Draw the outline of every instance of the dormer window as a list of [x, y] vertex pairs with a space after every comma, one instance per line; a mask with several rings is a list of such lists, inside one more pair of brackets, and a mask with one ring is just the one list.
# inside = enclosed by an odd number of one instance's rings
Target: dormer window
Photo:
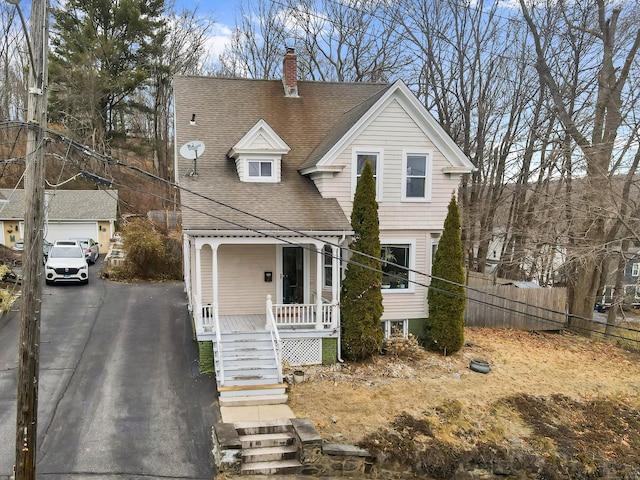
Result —
[[248, 173], [249, 181], [260, 181], [256, 179], [266, 180], [273, 178], [273, 161], [257, 161], [247, 160], [248, 167], [247, 169]]
[[261, 119], [234, 145], [228, 153], [228, 157], [235, 160], [238, 176], [241, 182], [269, 183], [276, 183], [281, 181], [282, 157], [290, 151], [289, 147], [265, 121]]

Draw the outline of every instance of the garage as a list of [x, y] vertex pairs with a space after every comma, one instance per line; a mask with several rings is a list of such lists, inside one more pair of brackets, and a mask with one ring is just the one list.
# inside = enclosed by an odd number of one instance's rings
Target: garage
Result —
[[63, 240], [76, 237], [87, 237], [96, 240], [98, 239], [98, 223], [96, 222], [75, 223], [67, 222], [48, 222], [45, 226], [45, 237], [48, 241], [53, 242], [57, 240]]

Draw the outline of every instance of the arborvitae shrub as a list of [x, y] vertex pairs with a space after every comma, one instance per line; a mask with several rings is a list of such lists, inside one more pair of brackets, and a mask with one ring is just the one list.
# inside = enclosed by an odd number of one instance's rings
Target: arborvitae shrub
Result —
[[463, 254], [461, 238], [460, 218], [457, 203], [453, 195], [448, 208], [443, 233], [436, 251], [432, 269], [432, 277], [428, 294], [429, 317], [425, 331], [425, 341], [428, 348], [439, 351], [446, 355], [456, 353], [464, 345], [464, 313], [466, 304], [464, 284]]
[[[343, 355], [346, 359], [357, 361], [370, 357], [380, 351], [384, 335], [380, 323], [383, 311], [381, 290], [382, 276], [381, 272], [378, 207], [375, 197], [376, 188], [371, 165], [367, 162], [356, 187], [351, 222], [355, 237], [349, 246], [352, 251], [351, 261], [347, 266], [342, 286], [341, 319], [342, 329], [341, 342]], [[358, 251], [374, 258], [359, 255]]]

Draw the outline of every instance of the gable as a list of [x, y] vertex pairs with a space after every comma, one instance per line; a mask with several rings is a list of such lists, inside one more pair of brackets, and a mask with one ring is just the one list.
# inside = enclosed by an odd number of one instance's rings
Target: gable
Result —
[[290, 152], [290, 147], [282, 139], [268, 124], [264, 119], [260, 119], [229, 151], [228, 157], [235, 160], [238, 177], [241, 182], [270, 183], [277, 183], [281, 182], [282, 162], [282, 156]]
[[376, 102], [361, 114], [359, 118], [354, 118], [351, 126], [343, 135], [335, 139], [335, 143], [319, 156], [311, 155], [309, 161], [304, 163], [300, 170], [302, 174], [327, 173], [336, 173], [340, 170], [334, 164], [336, 159], [379, 116], [387, 109], [392, 102], [397, 102], [413, 120], [427, 138], [442, 154], [449, 164], [443, 168], [442, 173], [458, 174], [469, 173], [475, 169], [473, 165], [450, 137], [401, 80], [398, 80], [378, 98]]

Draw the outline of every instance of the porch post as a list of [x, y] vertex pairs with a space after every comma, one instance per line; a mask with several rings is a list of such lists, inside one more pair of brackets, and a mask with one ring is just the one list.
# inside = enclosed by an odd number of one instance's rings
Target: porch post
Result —
[[217, 254], [219, 245], [218, 241], [214, 243], [210, 244], [212, 251], [212, 299], [214, 305], [218, 305], [219, 300], [218, 283], [218, 256]]
[[[196, 246], [195, 277], [196, 283], [197, 307], [201, 310], [202, 294], [202, 289], [201, 266], [201, 251], [202, 245], [198, 243]], [[199, 319], [202, 313], [201, 311], [197, 313]]]
[[316, 244], [316, 281], [316, 324], [315, 328], [319, 330], [323, 329], [322, 316], [322, 289], [323, 285], [324, 253], [324, 244]]
[[341, 268], [340, 253], [341, 251], [339, 246], [332, 246], [332, 297], [331, 302], [332, 306], [331, 311], [331, 318], [332, 328], [337, 328], [339, 325], [339, 306], [338, 308], [341, 282]]
[[186, 234], [183, 234], [183, 278], [185, 283], [185, 287], [187, 292], [189, 303], [193, 306], [192, 290], [191, 277], [191, 257], [190, 242]]

